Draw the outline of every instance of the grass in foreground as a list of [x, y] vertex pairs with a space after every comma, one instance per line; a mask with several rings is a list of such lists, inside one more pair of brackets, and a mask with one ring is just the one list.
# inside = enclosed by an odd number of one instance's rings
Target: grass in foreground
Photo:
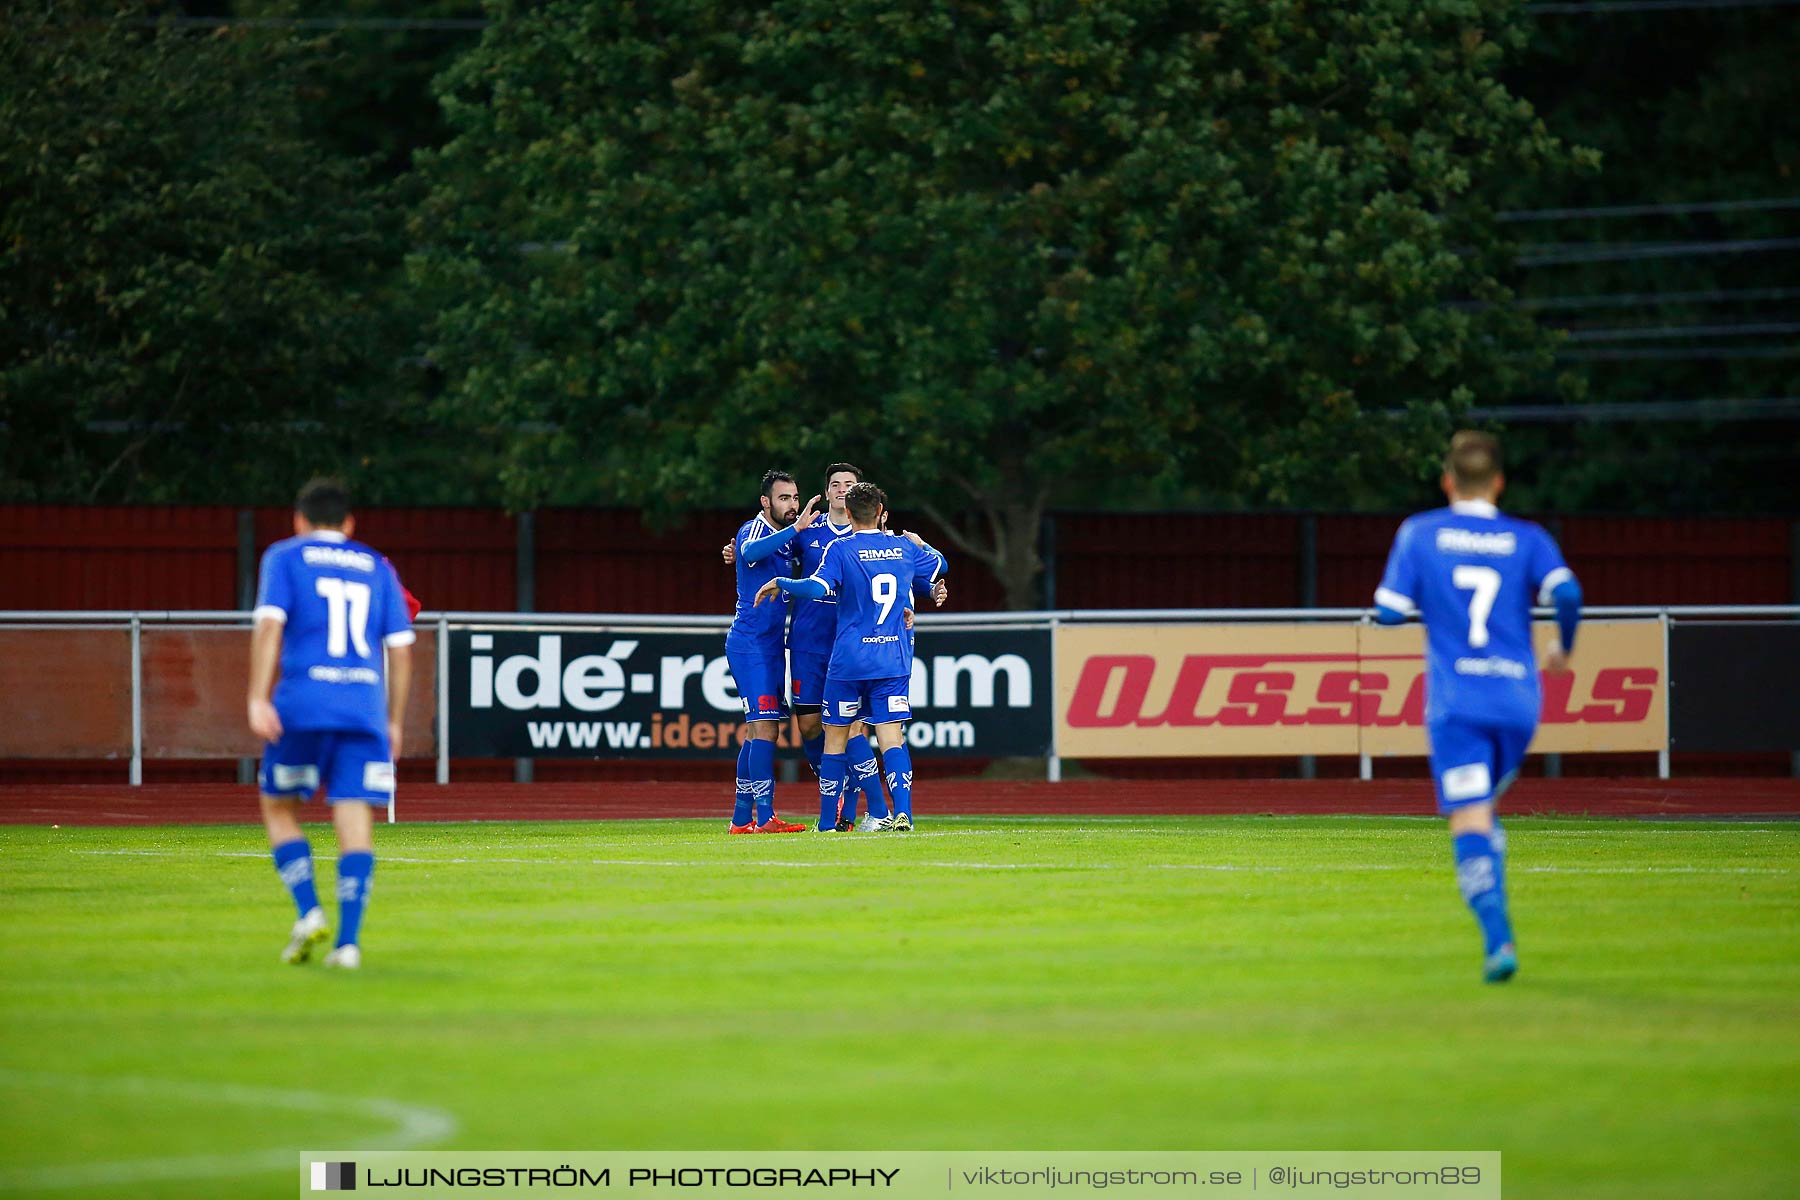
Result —
[[[0, 829], [0, 1115], [0, 1192], [152, 1196], [292, 1195], [295, 1149], [426, 1144], [476, 1149], [1501, 1149], [1508, 1197], [1790, 1195], [1800, 1100], [1800, 827], [1511, 820], [1509, 878], [1524, 970], [1504, 988], [1479, 983], [1479, 937], [1454, 888], [1447, 837], [1438, 821], [1332, 818], [929, 820], [918, 834], [726, 839], [716, 822], [418, 825], [381, 828], [363, 971], [351, 977], [275, 961], [293, 915], [255, 828]], [[323, 897], [331, 893], [329, 830], [316, 829]]]

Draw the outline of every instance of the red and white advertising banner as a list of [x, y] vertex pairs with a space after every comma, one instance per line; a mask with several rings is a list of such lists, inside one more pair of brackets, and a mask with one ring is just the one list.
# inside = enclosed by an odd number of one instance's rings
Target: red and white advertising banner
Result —
[[[1243, 625], [1065, 625], [1056, 629], [1057, 753], [1065, 757], [1181, 757], [1321, 755], [1421, 755], [1425, 753], [1423, 631], [1417, 624], [1400, 627], [1288, 623]], [[1533, 752], [1654, 751], [1666, 746], [1667, 667], [1662, 627], [1657, 621], [1584, 621], [1571, 674], [1543, 677], [1544, 705]], [[1556, 636], [1554, 625], [1541, 623], [1536, 632], [1540, 654]]]

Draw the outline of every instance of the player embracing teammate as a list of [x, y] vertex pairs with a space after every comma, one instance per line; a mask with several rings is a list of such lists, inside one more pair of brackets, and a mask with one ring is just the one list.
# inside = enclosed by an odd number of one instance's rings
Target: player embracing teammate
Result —
[[911, 830], [913, 769], [903, 729], [911, 714], [909, 695], [913, 650], [909, 627], [911, 598], [916, 588], [930, 589], [947, 571], [946, 559], [913, 533], [892, 536], [882, 530], [887, 496], [872, 483], [860, 482], [848, 489], [843, 502], [853, 531], [826, 544], [815, 571], [805, 579], [770, 578], [754, 597], [756, 606], [788, 596], [802, 603], [830, 598], [835, 602], [835, 631], [820, 702], [825, 738], [820, 768], [820, 832], [835, 832], [850, 768], [847, 752], [852, 726], [860, 720], [873, 729], [895, 809], [891, 817], [870, 822], [873, 829]]
[[778, 725], [786, 719], [786, 606], [758, 609], [758, 590], [767, 579], [790, 573], [795, 561], [795, 539], [816, 520], [817, 495], [800, 512], [797, 485], [789, 473], [770, 469], [761, 480], [760, 512], [740, 527], [732, 542], [737, 585], [736, 611], [726, 641], [727, 659], [743, 706], [746, 724], [737, 762], [735, 806], [729, 834], [803, 832], [804, 826], [783, 821], [773, 812], [774, 760]]
[[[791, 665], [793, 710], [802, 749], [815, 776], [821, 775], [825, 736], [821, 711], [828, 666], [836, 634], [837, 619], [834, 598], [827, 596], [794, 604], [786, 644]], [[845, 506], [845, 495], [863, 478], [859, 468], [848, 462], [834, 462], [825, 469], [826, 514], [795, 534], [792, 560], [778, 564], [779, 571], [804, 578], [814, 574], [828, 546], [835, 540], [851, 536], [855, 531]], [[857, 791], [868, 797], [861, 830], [874, 831], [891, 827], [880, 765], [868, 740], [863, 721], [852, 724], [845, 750], [850, 772], [842, 792], [836, 829], [843, 831], [856, 827]], [[774, 572], [746, 579], [740, 569], [739, 609]], [[947, 585], [941, 577], [934, 584], [920, 588], [940, 607], [947, 600]], [[739, 536], [722, 546], [723, 562], [737, 565]], [[762, 609], [762, 622], [771, 623], [780, 608]]]
[[[822, 714], [822, 699], [837, 628], [836, 605], [830, 596], [794, 604], [788, 642], [791, 660], [793, 706], [803, 751], [816, 777], [822, 773], [825, 736]], [[860, 720], [850, 727], [846, 751], [850, 774], [842, 795], [837, 827], [841, 831], [855, 825], [858, 790], [867, 797], [863, 830], [886, 829], [889, 816], [881, 779], [882, 771], [866, 735], [866, 724]], [[797, 561], [801, 578], [813, 575], [830, 544], [855, 532], [844, 503], [849, 490], [863, 479], [860, 469], [846, 461], [828, 465], [825, 478], [826, 519], [815, 523], [797, 540]], [[948, 594], [941, 577], [928, 591], [940, 607]]]
[[[822, 697], [836, 631], [836, 608], [830, 597], [795, 602], [787, 641], [791, 660], [793, 703], [802, 749], [816, 777], [822, 773], [825, 736], [822, 718]], [[845, 507], [845, 495], [863, 478], [859, 469], [849, 462], [832, 463], [825, 472], [827, 515], [798, 539], [796, 559], [801, 577], [813, 575], [830, 544], [855, 532]], [[841, 831], [855, 824], [858, 790], [867, 795], [867, 830], [888, 819], [879, 765], [862, 721], [852, 725], [845, 751], [850, 773], [842, 793], [837, 825]]]

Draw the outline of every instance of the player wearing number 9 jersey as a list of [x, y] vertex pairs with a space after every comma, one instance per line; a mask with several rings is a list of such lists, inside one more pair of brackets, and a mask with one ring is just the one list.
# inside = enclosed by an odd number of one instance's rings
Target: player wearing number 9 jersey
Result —
[[773, 579], [757, 594], [759, 604], [781, 592], [806, 601], [830, 595], [836, 602], [836, 625], [821, 705], [826, 738], [820, 773], [821, 809], [820, 832], [831, 832], [837, 824], [839, 799], [848, 774], [847, 749], [849, 728], [860, 719], [875, 731], [885, 774], [894, 799], [894, 815], [877, 828], [912, 829], [912, 764], [904, 739], [904, 722], [911, 718], [909, 692], [913, 646], [905, 618], [916, 583], [928, 587], [948, 571], [945, 558], [914, 535], [890, 536], [879, 529], [887, 497], [877, 486], [863, 481], [850, 488], [844, 503], [855, 531], [828, 544], [813, 575], [803, 580]]
[[1485, 978], [1502, 982], [1516, 972], [1517, 960], [1504, 894], [1504, 833], [1495, 817], [1496, 802], [1515, 777], [1536, 729], [1541, 705], [1541, 687], [1532, 636], [1532, 604], [1555, 604], [1561, 647], [1546, 657], [1545, 670], [1564, 671], [1573, 648], [1581, 601], [1580, 588], [1552, 537], [1538, 524], [1502, 515], [1495, 503], [1504, 485], [1499, 442], [1489, 434], [1463, 432], [1454, 437], [1442, 481], [1450, 506], [1407, 519], [1397, 534], [1376, 598], [1376, 619], [1390, 625], [1417, 614], [1426, 626], [1426, 724], [1440, 813], [1449, 818], [1461, 891], [1483, 929], [1486, 952]]
[[328, 933], [314, 888], [311, 851], [298, 823], [298, 805], [321, 791], [332, 805], [339, 846], [337, 885], [340, 919], [337, 946], [326, 959], [327, 965], [351, 968], [360, 966], [359, 930], [373, 866], [370, 803], [388, 803], [394, 792], [394, 764], [410, 675], [411, 620], [405, 592], [386, 558], [350, 537], [355, 527], [346, 490], [336, 480], [318, 479], [301, 489], [294, 520], [295, 537], [271, 545], [262, 559], [251, 654], [248, 712], [250, 729], [267, 743], [260, 770], [261, 803], [277, 869], [300, 913], [283, 959], [303, 963]]

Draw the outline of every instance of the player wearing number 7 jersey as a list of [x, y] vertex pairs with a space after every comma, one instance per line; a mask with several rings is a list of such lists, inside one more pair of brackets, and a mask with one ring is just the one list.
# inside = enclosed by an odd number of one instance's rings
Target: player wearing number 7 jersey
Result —
[[1516, 775], [1538, 724], [1542, 690], [1532, 638], [1532, 604], [1555, 604], [1560, 646], [1545, 657], [1544, 670], [1566, 672], [1579, 618], [1582, 593], [1553, 538], [1537, 524], [1503, 515], [1495, 505], [1504, 485], [1499, 441], [1487, 433], [1461, 432], [1454, 437], [1441, 483], [1451, 505], [1410, 518], [1399, 529], [1376, 597], [1376, 620], [1392, 625], [1418, 614], [1426, 627], [1426, 723], [1440, 813], [1449, 818], [1460, 890], [1484, 931], [1486, 980], [1497, 983], [1512, 977], [1518, 966], [1504, 889], [1505, 835], [1495, 816], [1496, 803]]
[[314, 885], [311, 849], [298, 823], [298, 805], [322, 790], [332, 809], [339, 847], [337, 886], [340, 920], [336, 947], [325, 959], [327, 967], [360, 967], [359, 932], [373, 868], [371, 803], [387, 803], [394, 793], [394, 760], [399, 754], [401, 721], [410, 682], [410, 647], [414, 639], [406, 594], [386, 558], [350, 538], [355, 528], [346, 489], [336, 480], [314, 479], [299, 492], [293, 537], [270, 546], [262, 559], [251, 654], [247, 717], [252, 731], [267, 743], [260, 770], [261, 806], [277, 869], [300, 913], [282, 959], [302, 963], [328, 934]]
[[911, 718], [909, 694], [913, 644], [905, 621], [916, 582], [929, 587], [948, 570], [943, 556], [912, 534], [893, 537], [880, 530], [886, 495], [872, 483], [858, 482], [845, 494], [845, 507], [855, 531], [828, 544], [813, 575], [803, 580], [773, 578], [756, 595], [758, 605], [783, 593], [805, 601], [832, 595], [836, 602], [835, 632], [821, 701], [826, 738], [820, 773], [821, 816], [817, 831], [834, 832], [849, 766], [846, 756], [850, 727], [860, 719], [874, 730], [894, 803], [894, 816], [875, 827], [911, 830], [913, 767], [904, 737], [904, 723]]

